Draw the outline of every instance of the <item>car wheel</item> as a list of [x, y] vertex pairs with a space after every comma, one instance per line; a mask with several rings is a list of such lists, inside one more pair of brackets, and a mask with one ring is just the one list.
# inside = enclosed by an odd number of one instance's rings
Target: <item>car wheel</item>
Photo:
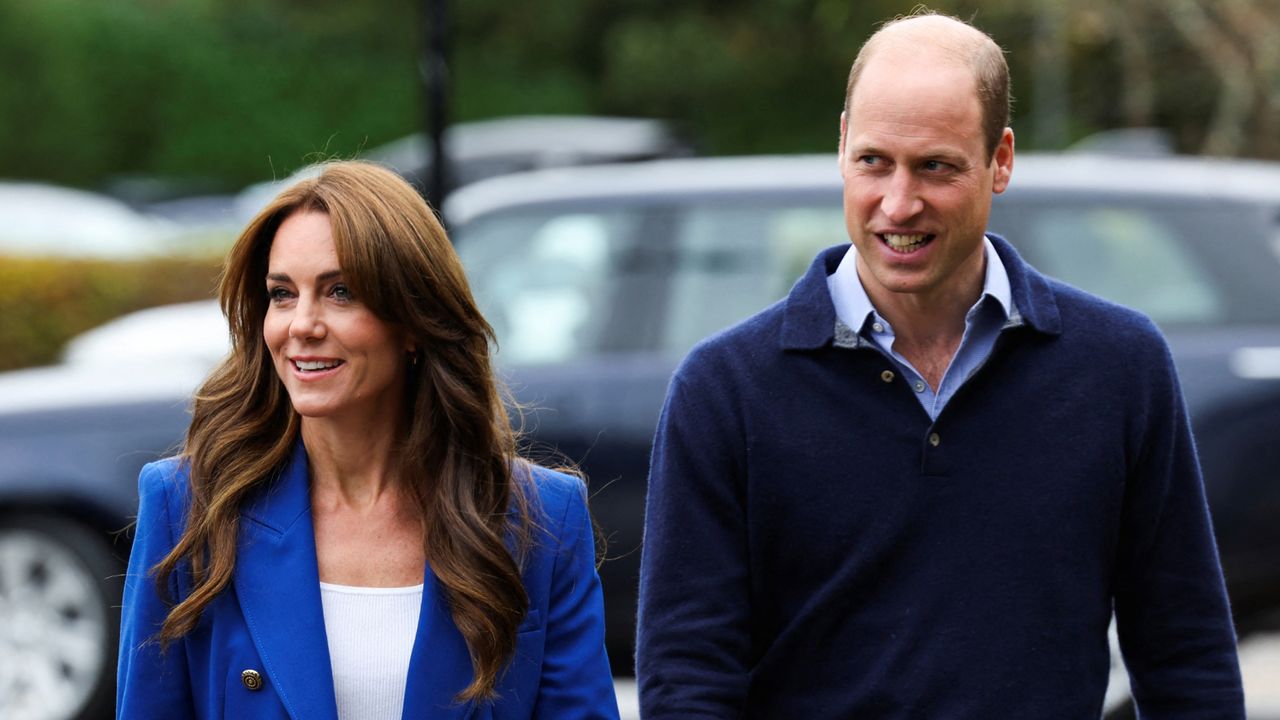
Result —
[[109, 717], [113, 708], [115, 653], [118, 631], [120, 568], [103, 537], [78, 523], [50, 515], [27, 515], [0, 519], [0, 616], [5, 620], [0, 625], [0, 716], [9, 720], [62, 720]]

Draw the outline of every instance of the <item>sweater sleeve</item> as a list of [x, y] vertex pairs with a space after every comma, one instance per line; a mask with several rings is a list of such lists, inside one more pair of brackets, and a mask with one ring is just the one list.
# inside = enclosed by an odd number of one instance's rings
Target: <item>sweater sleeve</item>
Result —
[[[173, 480], [171, 460], [144, 466], [139, 479], [140, 503], [135, 536], [124, 584], [117, 678], [117, 719], [195, 717], [189, 675], [182, 641], [177, 641], [162, 652], [157, 637], [170, 606], [158, 591], [151, 568], [168, 554], [175, 544], [176, 522], [171, 516], [167, 487]], [[168, 590], [171, 600], [178, 597], [177, 583], [171, 575]]]
[[1130, 464], [1115, 584], [1115, 608], [1117, 628], [1136, 703], [1143, 719], [1245, 718], [1243, 692], [1232, 621], [1195, 448], [1181, 391], [1166, 347], [1160, 339], [1161, 357], [1151, 364], [1158, 369], [1145, 385], [1147, 404], [1134, 459]]
[[716, 391], [715, 383], [691, 379], [681, 371], [689, 369], [687, 365], [673, 378], [655, 437], [649, 479], [640, 584], [636, 666], [641, 714], [650, 720], [737, 717], [742, 715], [748, 686], [751, 621], [745, 485], [745, 438], [727, 393]]

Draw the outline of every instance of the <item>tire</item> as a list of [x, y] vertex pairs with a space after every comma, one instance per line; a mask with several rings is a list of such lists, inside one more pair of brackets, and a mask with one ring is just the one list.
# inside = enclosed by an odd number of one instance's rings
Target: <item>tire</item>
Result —
[[51, 515], [31, 515], [0, 518], [0, 616], [6, 619], [0, 626], [0, 717], [10, 720], [100, 720], [113, 716], [122, 565], [113, 557], [105, 536], [71, 520]]

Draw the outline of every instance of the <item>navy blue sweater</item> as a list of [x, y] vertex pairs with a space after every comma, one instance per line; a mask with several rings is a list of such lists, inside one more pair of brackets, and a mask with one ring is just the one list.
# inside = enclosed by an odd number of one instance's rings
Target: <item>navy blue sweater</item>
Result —
[[847, 247], [825, 250], [786, 299], [696, 347], [675, 373], [654, 443], [642, 564], [637, 662], [642, 714], [647, 718], [1098, 718], [1109, 673], [1107, 629], [1114, 607], [1126, 660], [1144, 718], [1243, 718], [1243, 699], [1233, 629], [1184, 405], [1166, 344], [1149, 319], [1037, 274], [1002, 239], [992, 238], [1009, 274], [1020, 323], [1003, 330], [992, 354], [932, 423], [888, 357], [837, 329], [826, 280]]

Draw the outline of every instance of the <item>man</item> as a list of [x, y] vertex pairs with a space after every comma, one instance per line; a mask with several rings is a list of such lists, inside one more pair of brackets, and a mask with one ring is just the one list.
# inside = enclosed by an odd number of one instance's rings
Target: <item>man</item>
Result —
[[1145, 718], [1243, 718], [1243, 701], [1233, 630], [1183, 401], [1165, 343], [1148, 319], [1037, 274], [1001, 238], [984, 235], [993, 194], [1005, 190], [1014, 166], [1007, 69], [1001, 49], [981, 31], [946, 16], [922, 15], [891, 22], [869, 39], [852, 67], [842, 120], [839, 157], [850, 246], [825, 250], [786, 299], [693, 350], [672, 379], [653, 450], [641, 582], [637, 664], [642, 714], [647, 718], [1098, 718], [1110, 670], [1107, 629], [1114, 611], [1136, 699]]

